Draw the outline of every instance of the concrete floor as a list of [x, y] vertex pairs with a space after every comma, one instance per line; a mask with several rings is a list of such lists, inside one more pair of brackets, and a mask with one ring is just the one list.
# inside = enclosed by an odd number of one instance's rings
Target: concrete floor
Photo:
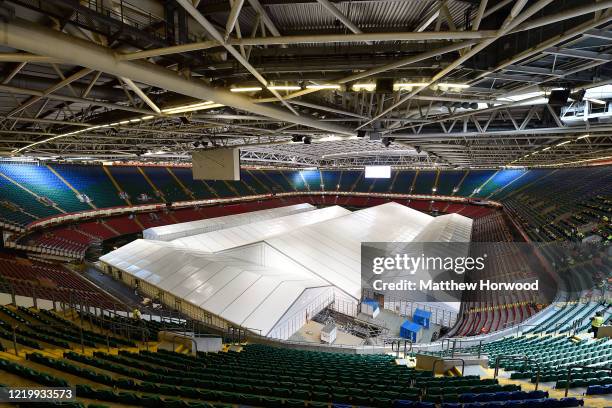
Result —
[[[311, 321], [305, 325], [298, 331], [289, 338], [290, 341], [294, 341], [314, 343], [321, 343], [320, 338], [321, 329], [323, 328], [323, 324], [313, 321]], [[336, 341], [332, 344], [341, 345], [360, 345], [364, 344], [363, 339], [341, 331], [337, 329], [337, 336]]]

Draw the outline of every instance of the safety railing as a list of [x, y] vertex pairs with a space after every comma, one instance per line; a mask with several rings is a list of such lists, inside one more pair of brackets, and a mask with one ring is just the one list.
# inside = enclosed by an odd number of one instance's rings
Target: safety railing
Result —
[[[399, 358], [399, 356], [402, 344], [403, 344], [403, 355], [405, 359], [407, 353], [411, 353], [413, 349], [413, 344], [412, 340], [408, 339], [392, 339], [391, 344], [392, 352], [396, 352], [396, 358]], [[397, 343], [397, 349], [395, 346]]]
[[521, 333], [521, 328], [532, 327], [537, 327], [541, 325], [539, 324], [520, 324], [517, 326], [516, 337], [518, 337], [524, 333], [522, 331]]
[[526, 362], [525, 363], [529, 362], [534, 363], [537, 369], [535, 385], [535, 390], [538, 390], [539, 383], [541, 375], [541, 369], [539, 363], [535, 360], [525, 355], [500, 355], [496, 357], [495, 364], [494, 379], [498, 377], [500, 361], [504, 359], [517, 361], [521, 360]]
[[577, 365], [573, 365], [575, 366], [569, 366], [567, 372], [567, 382], [564, 393], [564, 396], [567, 397], [569, 393], [569, 390], [571, 386], [571, 381], [572, 373], [574, 369], [583, 369], [601, 371], [607, 371], [611, 373], [612, 373], [612, 368], [601, 367], [591, 366]]
[[[475, 345], [464, 347], [463, 344], [468, 343], [478, 343], [477, 355], [479, 359], [482, 354], [482, 349], [483, 339], [475, 339], [469, 338], [446, 338], [442, 339], [441, 349], [441, 353], [448, 352], [450, 351], [451, 357], [455, 357], [455, 352], [467, 349], [471, 350]], [[457, 344], [460, 346], [457, 349]], [[450, 347], [452, 342], [452, 348]], [[444, 348], [446, 344], [446, 349]]]

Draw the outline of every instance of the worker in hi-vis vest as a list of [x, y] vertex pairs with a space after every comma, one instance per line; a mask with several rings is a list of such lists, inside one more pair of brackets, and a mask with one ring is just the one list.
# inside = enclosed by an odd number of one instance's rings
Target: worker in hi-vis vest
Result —
[[603, 313], [601, 312], [597, 312], [593, 318], [591, 320], [591, 329], [590, 331], [594, 333], [594, 337], [597, 338], [598, 331], [601, 326], [603, 325], [604, 321]]

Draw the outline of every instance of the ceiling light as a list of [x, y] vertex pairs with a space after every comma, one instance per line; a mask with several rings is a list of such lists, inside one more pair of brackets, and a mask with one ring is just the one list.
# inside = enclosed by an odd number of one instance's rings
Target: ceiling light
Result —
[[341, 86], [336, 84], [321, 84], [317, 85], [308, 85], [307, 84], [306, 89], [319, 90], [331, 89], [336, 90], [341, 88]]
[[238, 93], [239, 92], [255, 92], [260, 91], [263, 89], [260, 87], [237, 87], [235, 88], [231, 88], [230, 91]]
[[377, 88], [375, 83], [357, 83], [352, 85], [352, 89], [357, 92], [362, 90], [367, 91], [373, 91]]
[[571, 142], [571, 140], [567, 140], [567, 141], [562, 142], [556, 145], [556, 147], [557, 147], [567, 144]]
[[267, 89], [272, 90], [283, 90], [287, 91], [296, 90], [300, 90], [301, 88], [300, 86], [294, 85], [270, 85], [272, 86], [267, 86]]
[[429, 85], [429, 83], [425, 82], [417, 82], [413, 83], [395, 83], [394, 86], [394, 90], [410, 90], [414, 87], [424, 87]]
[[162, 113], [169, 114], [175, 114], [188, 112], [200, 110], [205, 109], [211, 109], [209, 108], [224, 106], [220, 104], [216, 104], [212, 101], [208, 101], [204, 102], [176, 107], [164, 109], [163, 108]]
[[443, 83], [439, 83], [438, 85], [443, 88], [450, 88], [463, 89], [468, 88], [471, 86], [468, 84]]
[[578, 137], [577, 140], [585, 139], [586, 138], [590, 137], [590, 134], [585, 134], [585, 135]]
[[551, 147], [550, 146], [545, 148], [541, 151], [546, 151], [550, 149]]

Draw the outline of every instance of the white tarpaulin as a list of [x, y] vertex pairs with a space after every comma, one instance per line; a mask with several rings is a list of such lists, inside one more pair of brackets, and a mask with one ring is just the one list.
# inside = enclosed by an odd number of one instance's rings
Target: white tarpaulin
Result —
[[150, 240], [137, 240], [101, 257], [101, 261], [209, 312], [233, 324], [252, 329], [265, 335], [287, 338], [303, 325], [306, 315], [312, 316], [328, 304], [338, 293], [345, 300], [357, 302], [361, 296], [360, 242], [409, 242], [424, 237], [439, 241], [468, 240], [472, 220], [456, 215], [447, 215], [436, 218], [399, 204], [393, 202], [353, 212], [337, 207], [332, 207], [303, 214], [275, 218], [268, 226], [256, 219], [242, 224], [242, 228], [231, 227], [193, 237], [181, 239], [176, 243]]
[[168, 241], [179, 238], [213, 231], [263, 220], [267, 220], [292, 214], [314, 210], [315, 207], [307, 203], [299, 204], [269, 209], [250, 212], [181, 223], [174, 224], [150, 228], [143, 231], [143, 238], [164, 241]]
[[279, 236], [301, 227], [325, 221], [350, 214], [352, 212], [339, 206], [326, 207], [327, 208], [303, 212], [267, 220], [259, 221], [224, 229], [177, 239], [170, 241], [175, 245], [207, 252], [217, 252], [261, 241], [275, 236]]
[[271, 246], [319, 276], [324, 278], [356, 299], [360, 299], [361, 285], [360, 276], [361, 242], [388, 242], [393, 241], [410, 242], [434, 219], [433, 217], [397, 203], [393, 202], [353, 212], [349, 215], [302, 228], [265, 241]]

